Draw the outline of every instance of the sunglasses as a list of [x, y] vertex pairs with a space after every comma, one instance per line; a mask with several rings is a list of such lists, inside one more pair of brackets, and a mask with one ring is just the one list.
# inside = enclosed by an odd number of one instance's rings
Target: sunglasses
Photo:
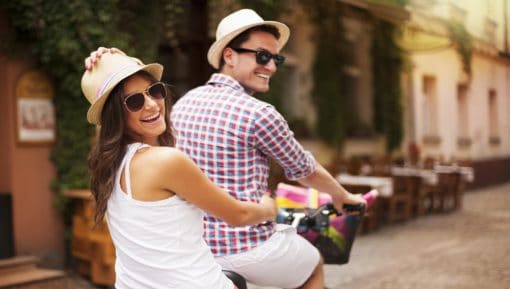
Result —
[[124, 98], [124, 103], [129, 111], [134, 112], [138, 111], [142, 109], [145, 103], [145, 94], [149, 96], [155, 100], [160, 100], [166, 98], [168, 95], [167, 84], [160, 82], [156, 82], [147, 87], [143, 92], [139, 92], [135, 93], [129, 95]]
[[277, 54], [273, 54], [266, 50], [260, 49], [261, 50], [256, 50], [241, 48], [231, 48], [235, 51], [239, 53], [255, 53], [256, 58], [256, 62], [261, 65], [266, 65], [272, 58], [274, 61], [276, 66], [278, 66], [284, 63], [285, 59], [285, 57], [281, 55]]

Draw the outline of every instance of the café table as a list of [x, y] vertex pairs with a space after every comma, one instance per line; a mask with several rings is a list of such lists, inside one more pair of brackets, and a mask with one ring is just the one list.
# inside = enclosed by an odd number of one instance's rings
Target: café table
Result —
[[463, 181], [466, 182], [471, 183], [473, 182], [475, 177], [474, 173], [474, 169], [471, 167], [452, 165], [448, 166], [444, 165], [437, 165], [433, 168], [436, 172], [455, 173], [455, 172], [460, 174]]
[[343, 185], [352, 186], [366, 186], [372, 189], [377, 189], [379, 192], [381, 197], [390, 197], [392, 194], [392, 190], [393, 182], [391, 177], [364, 176], [358, 175], [354, 175], [342, 173], [335, 177], [338, 182]]
[[397, 176], [416, 176], [421, 178], [423, 184], [432, 186], [437, 185], [438, 181], [437, 173], [433, 170], [429, 169], [424, 169], [413, 167], [392, 167], [391, 172], [392, 175]]

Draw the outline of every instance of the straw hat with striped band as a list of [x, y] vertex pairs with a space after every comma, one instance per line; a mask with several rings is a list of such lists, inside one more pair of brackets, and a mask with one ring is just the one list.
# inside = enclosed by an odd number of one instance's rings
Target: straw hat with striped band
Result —
[[290, 34], [290, 30], [285, 24], [275, 21], [265, 21], [254, 11], [250, 9], [241, 9], [229, 15], [222, 19], [217, 28], [216, 35], [216, 40], [209, 49], [207, 57], [209, 62], [215, 69], [219, 69], [220, 62], [224, 48], [237, 36], [243, 32], [255, 26], [268, 25], [273, 26], [278, 29], [280, 36], [278, 40], [278, 50], [281, 50], [288, 40]]
[[137, 58], [130, 57], [119, 51], [112, 53], [105, 53], [97, 60], [90, 70], [85, 71], [81, 80], [81, 87], [85, 96], [91, 105], [87, 113], [87, 121], [92, 124], [100, 125], [102, 110], [107, 98], [114, 87], [123, 80], [141, 70], [146, 71], [158, 80], [161, 80], [163, 70], [163, 66], [157, 63], [153, 63], [145, 65]]

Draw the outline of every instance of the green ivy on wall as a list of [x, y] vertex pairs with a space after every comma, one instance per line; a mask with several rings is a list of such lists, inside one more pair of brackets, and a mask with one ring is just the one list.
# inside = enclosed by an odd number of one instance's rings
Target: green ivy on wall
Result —
[[372, 57], [373, 65], [373, 89], [374, 127], [376, 131], [384, 135], [386, 139], [386, 146], [387, 152], [391, 152], [400, 146], [403, 136], [403, 113], [402, 106], [401, 73], [403, 66], [403, 53], [394, 41], [398, 36], [400, 30], [395, 24], [375, 19], [373, 35]]
[[303, 1], [304, 6], [309, 8], [311, 20], [315, 26], [315, 36], [313, 40], [316, 42], [316, 49], [315, 60], [313, 68], [313, 75], [314, 85], [312, 91], [312, 96], [317, 107], [317, 134], [323, 140], [338, 149], [342, 146], [347, 125], [346, 100], [342, 93], [341, 70], [344, 65], [344, 60], [342, 56], [343, 30], [340, 19], [341, 11], [337, 1], [331, 0], [323, 1]]
[[122, 1], [110, 0], [54, 0], [50, 1], [36, 0], [6, 0], [2, 4], [10, 21], [10, 47], [5, 47], [9, 53], [37, 60], [42, 69], [52, 76], [55, 86], [56, 140], [51, 153], [51, 159], [56, 169], [56, 178], [52, 184], [52, 189], [57, 193], [56, 203], [63, 213], [66, 226], [70, 225], [71, 208], [68, 200], [61, 194], [69, 189], [82, 189], [88, 187], [88, 181], [86, 161], [95, 132], [94, 127], [87, 123], [86, 114], [89, 104], [82, 94], [80, 82], [84, 69], [83, 59], [92, 51], [101, 46], [119, 48], [142, 59], [154, 59], [158, 48], [161, 20], [158, 13], [160, 10], [154, 1], [152, 5], [133, 0]]
[[473, 45], [471, 36], [463, 24], [457, 21], [450, 20], [444, 22], [448, 30], [450, 38], [451, 38], [455, 45], [458, 53], [461, 59], [463, 71], [469, 76], [471, 76], [471, 62], [473, 51]]
[[[328, 0], [323, 1], [301, 0], [309, 9], [311, 18], [316, 28], [316, 57], [314, 67], [314, 87], [312, 92], [317, 108], [318, 115], [317, 130], [319, 137], [335, 147], [340, 148], [345, 140], [348, 129], [357, 128], [370, 131], [366, 124], [360, 123], [359, 117], [353, 111], [349, 111], [349, 103], [344, 91], [347, 87], [342, 78], [342, 69], [348, 61], [342, 51], [345, 42], [343, 28], [340, 19], [343, 15], [342, 6], [338, 1]], [[373, 81], [373, 109], [374, 113], [373, 126], [375, 130], [385, 136], [387, 145], [387, 151], [390, 152], [399, 147], [403, 136], [402, 113], [402, 95], [400, 81], [403, 59], [403, 52], [399, 49], [394, 40], [399, 31], [397, 25], [373, 18], [373, 45], [371, 50]], [[394, 5], [403, 5], [408, 1], [402, 0], [373, 1], [372, 2]]]
[[267, 19], [274, 20], [279, 18], [286, 9], [288, 9], [290, 1], [286, 0], [237, 0], [241, 6], [241, 7], [246, 8], [252, 9], [258, 13], [263, 19]]

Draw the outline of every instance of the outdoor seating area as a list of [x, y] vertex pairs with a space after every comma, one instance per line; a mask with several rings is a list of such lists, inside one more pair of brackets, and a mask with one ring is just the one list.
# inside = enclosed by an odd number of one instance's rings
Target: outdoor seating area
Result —
[[432, 213], [443, 213], [453, 211], [462, 207], [462, 199], [466, 186], [474, 181], [474, 171], [472, 167], [461, 165], [457, 163], [444, 163], [424, 161], [422, 165], [405, 165], [401, 162], [371, 162], [367, 161], [363, 162], [356, 158], [351, 161], [340, 161], [340, 165], [331, 165], [330, 168], [337, 168], [339, 171], [332, 171], [337, 181], [350, 191], [356, 193], [363, 193], [376, 188], [380, 193], [379, 199], [376, 203], [367, 213], [362, 228], [362, 233], [368, 233], [383, 225], [406, 221], [413, 218]]

